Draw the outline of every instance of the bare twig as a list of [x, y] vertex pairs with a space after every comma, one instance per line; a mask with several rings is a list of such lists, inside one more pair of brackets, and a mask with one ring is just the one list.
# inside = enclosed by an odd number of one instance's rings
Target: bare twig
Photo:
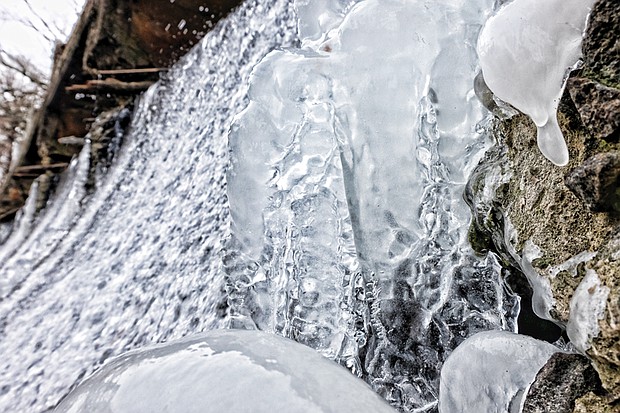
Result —
[[0, 48], [0, 65], [23, 76], [39, 87], [43, 88], [44, 90], [47, 84], [47, 80], [43, 74], [25, 57], [17, 55], [13, 55], [6, 51]]
[[[53, 29], [51, 26], [32, 6], [29, 0], [22, 0], [23, 2], [28, 8], [39, 23], [43, 25], [43, 26], [53, 38], [50, 42], [54, 42], [54, 40], [62, 38], [64, 35], [62, 30], [56, 26]], [[42, 31], [39, 32], [43, 35]]]
[[85, 83], [87, 84], [79, 84], [71, 85], [65, 88], [66, 91], [77, 92], [88, 92], [92, 91], [111, 92], [137, 92], [145, 90], [152, 85], [155, 81], [125, 82], [110, 78], [103, 80], [90, 80]]

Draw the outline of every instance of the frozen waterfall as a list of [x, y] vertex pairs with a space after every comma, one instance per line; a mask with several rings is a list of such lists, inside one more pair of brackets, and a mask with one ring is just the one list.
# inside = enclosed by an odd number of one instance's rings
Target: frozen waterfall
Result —
[[485, 132], [491, 117], [474, 95], [474, 79], [480, 70], [475, 46], [482, 26], [500, 0], [249, 0], [219, 24], [157, 84], [142, 97], [118, 155], [106, 175], [97, 176], [94, 191], [87, 190], [89, 168], [87, 150], [74, 162], [53, 198], [37, 218], [27, 214], [0, 250], [0, 411], [42, 411], [54, 407], [68, 391], [112, 356], [141, 347], [223, 327], [258, 329], [284, 336], [313, 348], [361, 378], [393, 406], [405, 412], [438, 412], [440, 366], [457, 346], [477, 332], [492, 330], [515, 331], [520, 299], [504, 284], [502, 267], [495, 254], [476, 255], [466, 240], [471, 217], [462, 195], [470, 173], [492, 143]]
[[308, 345], [350, 368], [395, 405], [408, 411], [431, 411], [436, 405], [440, 365], [451, 350], [472, 334], [489, 329], [514, 330], [519, 301], [504, 289], [500, 266], [494, 256], [476, 257], [465, 239], [471, 216], [461, 196], [468, 176], [489, 143], [484, 133], [486, 113], [472, 91], [478, 68], [475, 48], [478, 32], [493, 8], [493, 1], [332, 1], [324, 2], [297, 1], [301, 47], [272, 52], [254, 69], [250, 83], [250, 105], [236, 118], [230, 134], [231, 164], [227, 177], [234, 236], [224, 261], [228, 276], [227, 285], [234, 326], [272, 331]]

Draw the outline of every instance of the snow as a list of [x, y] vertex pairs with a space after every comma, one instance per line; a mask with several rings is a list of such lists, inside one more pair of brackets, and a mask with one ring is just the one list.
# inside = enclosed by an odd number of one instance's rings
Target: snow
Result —
[[564, 89], [566, 73], [578, 60], [581, 54], [581, 41], [586, 22], [593, 0], [516, 0], [502, 7], [497, 14], [489, 19], [480, 35], [477, 48], [485, 81], [495, 95], [531, 117], [538, 129], [538, 146], [545, 157], [558, 166], [567, 165], [569, 158], [568, 149], [557, 121], [557, 109]]
[[164, 413], [237, 412], [267, 413], [278, 412], [321, 413], [365, 413], [389, 413], [395, 411], [363, 382], [335, 363], [321, 356], [311, 349], [293, 341], [258, 331], [220, 330], [128, 353], [113, 360], [82, 383], [56, 408], [56, 412]]
[[476, 334], [466, 340], [449, 356], [442, 369], [439, 402], [439, 413], [469, 413], [473, 412], [496, 413], [521, 413], [523, 397], [539, 371], [553, 354], [561, 350], [546, 342], [508, 332], [490, 331]]

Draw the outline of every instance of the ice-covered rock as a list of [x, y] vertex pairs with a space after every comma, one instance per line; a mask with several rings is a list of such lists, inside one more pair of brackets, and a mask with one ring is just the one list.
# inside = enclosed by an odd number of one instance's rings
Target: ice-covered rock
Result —
[[523, 402], [523, 397], [538, 372], [552, 355], [561, 350], [552, 344], [529, 337], [508, 332], [491, 331], [479, 333], [467, 339], [448, 357], [441, 371], [439, 406], [440, 413], [469, 413], [474, 412], [497, 413], [520, 413]]
[[203, 412], [250, 412], [254, 413], [289, 412], [319, 413], [323, 412], [388, 413], [395, 411], [363, 382], [335, 363], [321, 356], [314, 350], [290, 340], [258, 331], [220, 330], [128, 353], [115, 359], [82, 383], [54, 411], [67, 413], [78, 412], [143, 413], [173, 412], [178, 413]]
[[504, 6], [494, 17], [489, 19], [480, 35], [477, 48], [485, 81], [494, 94], [531, 117], [538, 128], [538, 145], [544, 156], [557, 165], [562, 166], [567, 164], [569, 158], [568, 149], [558, 124], [556, 113], [564, 88], [566, 74], [570, 67], [575, 65], [581, 54], [581, 42], [587, 16], [594, 0], [516, 0]]

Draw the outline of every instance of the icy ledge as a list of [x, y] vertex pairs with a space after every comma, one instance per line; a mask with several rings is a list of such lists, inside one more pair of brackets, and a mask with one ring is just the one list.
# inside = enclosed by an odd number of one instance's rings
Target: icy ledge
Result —
[[594, 270], [588, 269], [584, 278], [576, 289], [570, 303], [570, 317], [567, 326], [567, 333], [571, 341], [579, 351], [585, 353], [591, 346], [592, 338], [597, 337], [600, 331], [599, 320], [603, 319], [605, 314], [605, 310], [610, 289], [603, 284]]
[[566, 74], [570, 67], [576, 64], [581, 54], [581, 41], [588, 14], [594, 1], [590, 0], [515, 0], [502, 8], [494, 17], [489, 19], [479, 37], [477, 48], [485, 81], [496, 96], [509, 103], [532, 119], [538, 128], [538, 145], [543, 155], [556, 165], [563, 166], [567, 164], [569, 159], [568, 149], [557, 121], [557, 109], [565, 86]]

